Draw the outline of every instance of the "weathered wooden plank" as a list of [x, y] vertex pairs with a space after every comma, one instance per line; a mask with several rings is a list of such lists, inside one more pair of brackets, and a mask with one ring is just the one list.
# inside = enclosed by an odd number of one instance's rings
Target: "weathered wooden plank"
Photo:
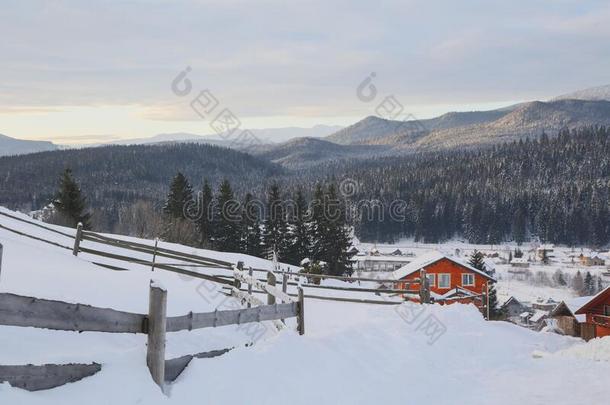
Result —
[[[215, 264], [231, 269], [233, 265], [232, 263], [220, 260], [177, 251], [170, 249], [158, 247], [157, 254], [161, 256], [161, 253], [175, 256], [177, 259], [180, 258], [184, 260], [189, 259]], [[145, 249], [149, 252], [152, 253], [154, 247], [152, 246], [132, 241], [128, 241], [109, 237], [96, 233], [85, 230], [84, 235], [90, 238], [96, 238], [111, 243], [130, 246]]]
[[[232, 281], [188, 270], [174, 267], [157, 263], [154, 268], [156, 268], [190, 276], [196, 278], [203, 279], [226, 285], [233, 285]], [[128, 256], [119, 255], [115, 254], [92, 249], [81, 247], [80, 250], [81, 252], [100, 256], [147, 266], [151, 266], [153, 263], [146, 260], [132, 258]]]
[[[360, 299], [337, 297], [320, 296], [316, 295], [306, 294], [305, 293], [304, 298], [308, 298], [322, 300], [342, 302], [358, 303], [367, 304], [392, 305], [399, 305], [405, 302], [403, 301], [390, 301], [376, 300]], [[266, 292], [261, 290], [256, 290], [252, 292], [255, 294], [266, 294]], [[298, 294], [288, 293], [292, 297], [298, 297]], [[242, 289], [241, 292], [246, 291]], [[227, 288], [226, 286], [222, 289]]]
[[[252, 322], [271, 321], [297, 316], [297, 307], [296, 303], [286, 303], [288, 304], [265, 305], [242, 309], [230, 310], [226, 310], [204, 313], [193, 313], [183, 316], [167, 318], [167, 332], [175, 332], [184, 330], [188, 330], [239, 324], [243, 324]], [[255, 302], [254, 305], [259, 305]]]
[[167, 291], [159, 285], [151, 281], [150, 291], [148, 325], [147, 362], [153, 380], [163, 391], [165, 379], [165, 365], [166, 325]]
[[2, 265], [3, 250], [3, 246], [1, 242], [0, 245], [0, 277], [1, 279]]
[[[267, 272], [267, 284], [272, 287], [276, 287], [276, 282], [277, 280], [275, 275], [273, 272], [269, 272], [268, 274]], [[267, 304], [269, 305], [273, 305], [276, 303], [276, 299], [274, 295], [272, 294], [268, 294], [267, 300]]]
[[145, 316], [141, 314], [130, 313], [104, 308], [99, 308], [87, 305], [66, 303], [61, 301], [48, 300], [22, 296], [6, 293], [0, 293], [0, 324], [10, 326], [34, 327], [59, 330], [78, 331], [94, 331], [116, 333], [143, 333], [142, 327]]
[[40, 365], [0, 366], [0, 383], [7, 382], [13, 387], [24, 389], [30, 391], [36, 391], [49, 389], [61, 386], [71, 382], [75, 382], [95, 374], [101, 370], [101, 365], [96, 363], [90, 364], [74, 364], [56, 365], [52, 364]]
[[175, 381], [178, 377], [190, 363], [194, 358], [200, 359], [205, 358], [212, 358], [220, 356], [232, 350], [232, 348], [228, 349], [217, 350], [195, 354], [196, 355], [188, 355], [173, 359], [166, 360], [165, 365], [165, 382], [171, 382]]

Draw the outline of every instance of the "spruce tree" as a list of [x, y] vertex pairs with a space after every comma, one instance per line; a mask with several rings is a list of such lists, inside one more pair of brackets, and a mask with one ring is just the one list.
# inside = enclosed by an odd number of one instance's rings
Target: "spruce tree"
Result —
[[277, 184], [273, 184], [270, 188], [268, 196], [266, 211], [266, 218], [264, 224], [263, 238], [264, 254], [265, 258], [271, 258], [275, 251], [279, 260], [284, 260], [289, 253], [289, 238], [287, 230], [286, 216], [284, 204], [281, 198], [279, 187]]
[[213, 247], [212, 243], [214, 232], [214, 218], [213, 195], [212, 190], [207, 180], [205, 180], [198, 200], [199, 209], [197, 221], [197, 226], [200, 236], [200, 246], [209, 248]]
[[584, 283], [584, 291], [585, 295], [593, 295], [595, 294], [596, 286], [593, 278], [589, 271], [587, 272], [585, 276]]
[[240, 227], [241, 215], [239, 204], [234, 197], [232, 189], [228, 180], [224, 180], [220, 186], [217, 201], [217, 213], [215, 227], [215, 248], [221, 251], [228, 252], [241, 252], [242, 248]]
[[188, 180], [182, 173], [178, 172], [176, 176], [174, 177], [170, 186], [170, 190], [163, 210], [170, 218], [180, 219], [185, 218], [185, 207], [193, 201], [193, 193], [192, 188]]
[[90, 214], [85, 212], [86, 204], [86, 198], [82, 195], [80, 187], [73, 177], [71, 169], [67, 168], [63, 173], [60, 180], [59, 189], [52, 203], [60, 217], [59, 220], [61, 224], [72, 227], [76, 227], [78, 223], [82, 223], [85, 229], [90, 228]]
[[[489, 295], [488, 299], [489, 303], [489, 309], [490, 319], [496, 319], [502, 314], [498, 306], [497, 292], [495, 287], [495, 283], [491, 282], [489, 289]], [[468, 263], [473, 267], [488, 274], [490, 277], [493, 276], [493, 271], [487, 269], [486, 265], [485, 265], [483, 253], [475, 250], [472, 255]]]
[[585, 294], [585, 288], [584, 281], [582, 275], [580, 271], [578, 271], [576, 275], [573, 277], [572, 282], [572, 289], [580, 296], [586, 295]]
[[310, 229], [307, 219], [308, 213], [308, 209], [307, 202], [301, 190], [299, 189], [296, 194], [294, 202], [294, 212], [291, 213], [290, 217], [289, 226], [290, 242], [288, 263], [296, 265], [299, 265], [302, 260], [310, 257], [311, 240]]
[[353, 272], [351, 258], [348, 252], [351, 243], [350, 234], [350, 230], [346, 222], [345, 208], [342, 200], [338, 198], [335, 186], [331, 184], [324, 196], [323, 201], [323, 221], [320, 225], [320, 229], [324, 229], [325, 233], [320, 235], [323, 255], [319, 258], [327, 264], [326, 271], [331, 275], [349, 275]]
[[242, 209], [242, 222], [241, 226], [242, 238], [242, 251], [247, 254], [258, 257], [262, 257], [263, 253], [260, 219], [260, 214], [257, 209], [257, 207], [253, 202], [254, 200], [252, 194], [248, 193], [245, 198]]

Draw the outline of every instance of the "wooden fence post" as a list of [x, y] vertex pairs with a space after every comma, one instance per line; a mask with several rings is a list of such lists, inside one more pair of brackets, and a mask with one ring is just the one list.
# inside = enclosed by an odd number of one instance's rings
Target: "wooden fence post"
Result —
[[147, 365], [154, 381], [163, 390], [164, 386], [165, 374], [166, 316], [167, 298], [167, 291], [161, 286], [151, 280], [149, 303], [148, 330]]
[[[248, 283], [248, 289], [247, 287], [248, 293], [248, 295], [252, 296], [253, 287], [252, 283]], [[249, 271], [248, 273], [250, 277], [253, 277], [253, 268], [251, 267], [249, 267]], [[249, 302], [248, 301], [247, 307], [249, 308], [251, 307], [251, 303]]]
[[[272, 272], [268, 272], [267, 275], [267, 284], [271, 286], [275, 287], [277, 279], [274, 273]], [[267, 302], [268, 305], [273, 305], [276, 303], [276, 299], [274, 295], [268, 293]]]
[[304, 335], [305, 333], [304, 307], [304, 294], [303, 289], [302, 287], [298, 287], [298, 311], [297, 322], [299, 335]]
[[82, 241], [83, 224], [78, 222], [75, 238], [74, 246], [73, 251], [73, 255], [76, 256], [78, 255], [81, 239]]
[[430, 303], [430, 298], [428, 281], [425, 269], [421, 269], [420, 272], [420, 303], [424, 304], [425, 302], [426, 304]]
[[2, 262], [3, 250], [3, 246], [1, 242], [0, 245], [0, 276], [1, 278]]
[[156, 259], [157, 253], [158, 243], [159, 239], [157, 238], [155, 238], [155, 244], [153, 252], [152, 264], [151, 271], [154, 272], [155, 270]]

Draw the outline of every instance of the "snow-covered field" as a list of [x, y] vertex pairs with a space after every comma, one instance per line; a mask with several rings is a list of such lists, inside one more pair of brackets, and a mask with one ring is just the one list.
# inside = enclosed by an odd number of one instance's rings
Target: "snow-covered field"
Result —
[[[585, 344], [578, 339], [547, 333], [538, 333], [503, 322], [485, 322], [474, 307], [456, 304], [444, 307], [433, 305], [420, 307], [415, 319], [410, 305], [393, 306], [344, 303], [305, 299], [306, 335], [300, 336], [291, 329], [276, 333], [271, 328], [251, 347], [252, 335], [240, 327], [224, 327], [168, 334], [167, 358], [216, 349], [236, 347], [230, 352], [218, 358], [194, 360], [164, 396], [152, 381], [145, 363], [146, 337], [142, 335], [67, 332], [0, 326], [0, 364], [7, 365], [82, 362], [102, 363], [102, 371], [90, 378], [52, 390], [31, 393], [0, 384], [0, 404], [203, 404], [394, 404], [417, 403], [446, 404], [543, 404], [606, 403], [610, 390], [606, 376], [610, 375], [610, 363], [605, 355], [610, 347], [610, 337]], [[227, 303], [210, 284], [158, 270], [153, 274], [144, 266], [130, 265], [130, 271], [113, 271], [91, 264], [87, 255], [72, 256], [71, 252], [0, 229], [0, 241], [4, 246], [0, 291], [145, 313], [148, 307], [148, 290], [151, 277], [160, 280], [168, 290], [168, 315], [183, 315], [189, 311], [208, 311]], [[1, 224], [70, 246], [69, 238], [0, 217]], [[241, 255], [198, 251], [202, 254], [271, 269], [271, 262]], [[431, 335], [428, 326], [431, 320], [442, 333]], [[188, 252], [197, 252], [193, 248], [173, 247]], [[379, 299], [373, 293], [366, 298]]]

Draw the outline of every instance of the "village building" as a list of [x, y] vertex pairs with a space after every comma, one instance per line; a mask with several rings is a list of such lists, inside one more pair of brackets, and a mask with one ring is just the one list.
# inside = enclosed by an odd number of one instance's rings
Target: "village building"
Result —
[[[591, 299], [575, 312], [575, 315], [586, 315], [586, 327], [590, 329], [591, 331], [587, 337], [599, 337], [610, 336], [610, 288], [609, 286]], [[590, 336], [590, 334], [594, 334], [594, 336]]]
[[512, 295], [501, 307], [501, 311], [504, 315], [509, 321], [516, 321], [520, 314], [529, 310], [529, 307], [525, 304], [521, 302]]
[[359, 254], [352, 257], [353, 268], [357, 271], [372, 271], [391, 272], [411, 262], [414, 259], [403, 256], [374, 254], [374, 255]]
[[594, 252], [588, 255], [581, 254], [579, 257], [580, 263], [584, 266], [603, 266], [605, 265], [605, 261], [603, 257], [598, 253]]
[[552, 325], [552, 330], [561, 334], [576, 337], [581, 337], [581, 326], [586, 320], [586, 315], [576, 315], [575, 312], [585, 303], [591, 299], [591, 297], [579, 297], [574, 299], [560, 302], [550, 313], [548, 322], [551, 327]]
[[430, 293], [431, 300], [435, 302], [446, 303], [458, 302], [465, 303], [473, 303], [480, 307], [485, 305], [483, 295], [488, 294], [490, 282], [496, 281], [486, 273], [473, 267], [468, 264], [439, 252], [434, 251], [423, 255], [394, 271], [392, 275], [397, 281], [396, 288], [416, 291], [420, 288], [419, 284], [420, 274], [425, 271]]
[[545, 299], [539, 298], [539, 299], [532, 303], [532, 308], [535, 310], [541, 310], [549, 312], [553, 310], [559, 303], [551, 298]]
[[518, 268], [527, 268], [531, 265], [530, 264], [527, 258], [522, 257], [520, 258], [513, 258], [510, 262], [511, 267]]

